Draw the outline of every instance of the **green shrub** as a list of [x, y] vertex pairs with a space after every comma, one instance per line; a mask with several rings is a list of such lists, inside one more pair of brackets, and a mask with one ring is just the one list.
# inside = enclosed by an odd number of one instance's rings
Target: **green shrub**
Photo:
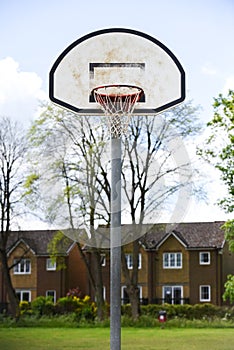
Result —
[[43, 315], [53, 315], [55, 310], [54, 304], [51, 297], [48, 297], [40, 296], [38, 297], [32, 301], [31, 305], [33, 314], [40, 317]]
[[75, 311], [79, 306], [79, 299], [75, 297], [70, 296], [66, 296], [59, 299], [58, 300], [56, 304], [56, 313], [61, 314], [63, 314], [75, 312]]
[[[216, 317], [222, 318], [226, 314], [230, 319], [234, 318], [234, 307], [232, 311], [230, 308], [225, 309], [211, 304], [206, 303], [204, 304], [198, 304], [194, 305], [182, 304], [184, 305], [178, 304], [173, 305], [171, 304], [167, 304], [159, 305], [153, 304], [145, 306], [141, 306], [141, 315], [146, 315], [155, 318], [157, 318], [160, 310], [166, 310], [168, 319], [181, 318], [190, 320], [197, 319], [212, 319]], [[127, 315], [131, 316], [131, 311], [128, 311]]]
[[84, 319], [88, 321], [92, 321], [95, 319], [96, 315], [96, 307], [95, 303], [91, 302], [90, 297], [86, 296], [82, 299], [79, 298], [75, 296], [68, 296], [61, 298], [57, 301], [56, 308], [56, 313], [59, 314], [63, 314], [74, 313], [76, 321], [78, 322], [82, 319]]
[[124, 304], [122, 305], [121, 306], [121, 314], [124, 315], [131, 317], [131, 305], [129, 304]]
[[203, 304], [197, 304], [192, 306], [190, 314], [190, 319], [212, 319], [217, 316], [218, 316], [219, 309], [217, 306], [210, 304], [207, 303]]
[[157, 318], [158, 316], [159, 311], [163, 308], [162, 305], [154, 304], [150, 304], [145, 306], [146, 305], [141, 306], [141, 315], [152, 316], [150, 317]]
[[30, 315], [32, 312], [31, 305], [32, 304], [26, 301], [21, 301], [19, 304], [20, 310], [20, 314], [23, 315], [27, 315], [25, 314]]

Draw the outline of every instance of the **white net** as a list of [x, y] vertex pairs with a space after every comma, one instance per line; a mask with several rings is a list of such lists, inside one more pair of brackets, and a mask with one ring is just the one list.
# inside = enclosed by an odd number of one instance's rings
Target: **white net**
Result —
[[94, 97], [96, 102], [100, 105], [105, 114], [108, 118], [108, 123], [111, 134], [114, 137], [119, 137], [123, 134], [127, 132], [129, 121], [134, 110], [136, 104], [140, 99], [143, 90], [138, 87], [129, 86], [125, 85], [111, 85], [109, 86], [99, 87], [93, 90]]

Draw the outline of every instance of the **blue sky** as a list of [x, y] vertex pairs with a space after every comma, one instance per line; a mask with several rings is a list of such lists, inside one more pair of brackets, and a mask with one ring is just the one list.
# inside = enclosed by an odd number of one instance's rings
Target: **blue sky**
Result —
[[[227, 84], [234, 84], [234, 71], [233, 67], [234, 57], [233, 41], [234, 27], [234, 0], [208, 0], [186, 1], [182, 0], [146, 1], [133, 0], [112, 2], [105, 0], [93, 1], [89, 2], [85, 1], [69, 0], [65, 1], [45, 0], [32, 1], [28, 0], [9, 0], [0, 2], [0, 60], [11, 56], [19, 65], [18, 69], [22, 72], [35, 72], [42, 80], [42, 89], [47, 93], [48, 85], [48, 72], [55, 59], [68, 45], [83, 35], [95, 30], [112, 27], [123, 27], [135, 29], [148, 33], [164, 43], [178, 57], [186, 72], [187, 96], [194, 100], [195, 104], [199, 104], [211, 111], [210, 107], [215, 96], [224, 90]], [[209, 121], [210, 115], [204, 113], [202, 117]]]
[[193, 100], [195, 105], [201, 105], [203, 109], [200, 118], [205, 122], [212, 118], [212, 101], [220, 92], [225, 93], [229, 87], [234, 89], [234, 49], [233, 45], [234, 27], [234, 0], [202, 0], [192, 1], [176, 0], [114, 1], [101, 0], [97, 1], [71, 0], [62, 1], [58, 0], [1, 0], [0, 6], [0, 115], [9, 115], [22, 121], [26, 122], [31, 119], [36, 111], [38, 99], [48, 96], [48, 73], [55, 60], [62, 51], [75, 40], [88, 33], [102, 28], [119, 27], [135, 29], [146, 33], [158, 39], [170, 49], [177, 57], [186, 71], [187, 98]]

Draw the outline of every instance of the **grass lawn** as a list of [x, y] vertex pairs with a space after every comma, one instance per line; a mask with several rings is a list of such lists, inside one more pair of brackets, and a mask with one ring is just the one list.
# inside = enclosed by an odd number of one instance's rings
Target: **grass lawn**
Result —
[[[172, 329], [149, 328], [145, 329], [141, 328], [122, 328], [122, 350], [153, 350], [157, 349], [164, 350], [173, 350], [177, 349], [184, 350], [205, 350], [209, 349], [216, 350], [233, 350], [234, 346], [234, 329], [211, 329], [188, 329], [170, 328]], [[109, 329], [107, 328], [22, 328], [0, 328], [0, 350], [48, 350], [58, 350], [81, 349], [109, 350]]]

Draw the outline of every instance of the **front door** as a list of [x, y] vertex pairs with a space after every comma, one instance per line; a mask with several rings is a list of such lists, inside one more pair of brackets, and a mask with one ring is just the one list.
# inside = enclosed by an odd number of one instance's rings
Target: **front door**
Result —
[[173, 304], [182, 304], [183, 302], [183, 287], [181, 286], [164, 286], [163, 289], [163, 301], [164, 303]]

